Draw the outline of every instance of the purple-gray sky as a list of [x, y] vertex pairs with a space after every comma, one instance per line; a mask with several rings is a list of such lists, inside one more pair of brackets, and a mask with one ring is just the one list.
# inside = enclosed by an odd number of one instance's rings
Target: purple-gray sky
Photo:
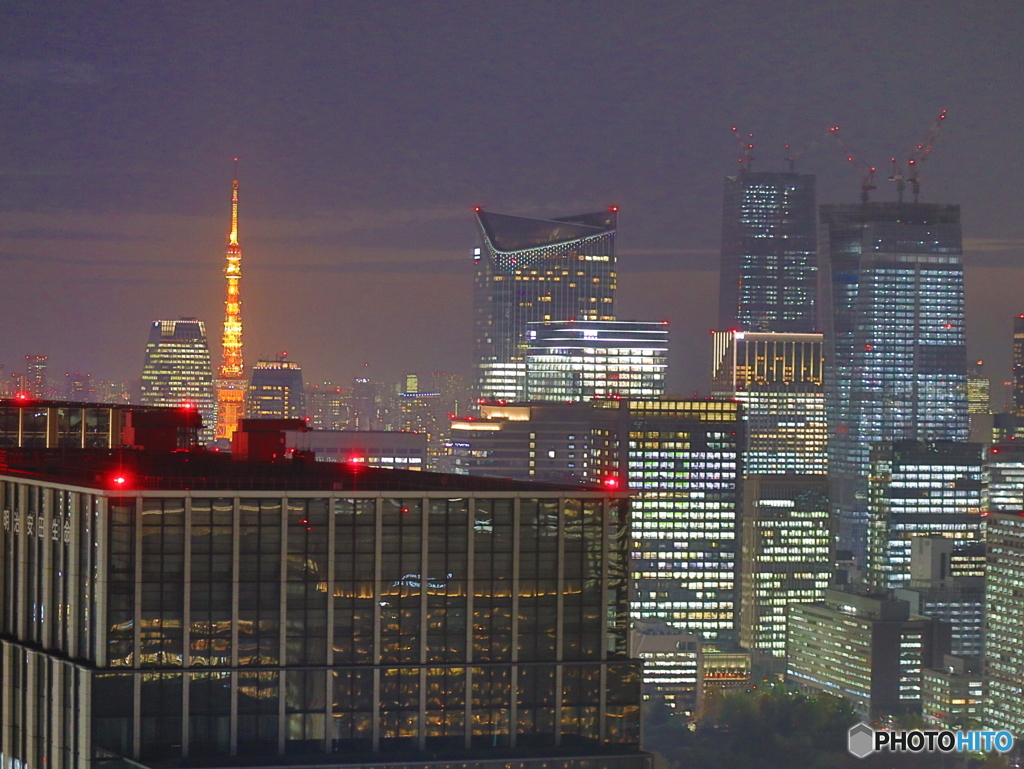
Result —
[[0, 7], [0, 358], [9, 374], [26, 354], [49, 354], [52, 375], [78, 369], [103, 379], [138, 377], [150, 320], [199, 316], [217, 342], [223, 310], [222, 260], [228, 224], [232, 156], [241, 157], [243, 283], [246, 360], [287, 350], [312, 379], [348, 380], [366, 361], [375, 375], [444, 369], [469, 373], [472, 205], [508, 213], [562, 215], [620, 205], [620, 318], [671, 320], [673, 390], [705, 389], [716, 296], [722, 177], [736, 169], [737, 148], [729, 127], [755, 133], [755, 169], [782, 168], [783, 144], [804, 148], [797, 170], [818, 174], [819, 202], [853, 202], [860, 189], [856, 173], [825, 134], [835, 124], [863, 159], [879, 167], [879, 200], [895, 197], [886, 177], [889, 156], [906, 153], [944, 107], [950, 114], [922, 177], [922, 200], [962, 204], [966, 244], [969, 353], [986, 359], [997, 382], [1008, 375], [1011, 315], [1024, 311], [1024, 71], [1024, 5], [1019, 2], [494, 2], [333, 2], [69, 3], [5, 0]]

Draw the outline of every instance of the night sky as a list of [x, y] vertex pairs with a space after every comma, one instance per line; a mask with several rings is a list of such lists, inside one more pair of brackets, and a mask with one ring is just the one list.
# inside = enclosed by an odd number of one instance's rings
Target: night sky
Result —
[[895, 199], [887, 180], [891, 155], [906, 156], [943, 108], [950, 112], [922, 176], [922, 201], [963, 205], [969, 349], [998, 383], [1009, 375], [1012, 316], [1024, 310], [1024, 4], [1017, 2], [456, 2], [34, 2], [0, 2], [0, 358], [8, 375], [26, 354], [49, 354], [52, 379], [77, 369], [108, 380], [138, 378], [150, 321], [191, 315], [206, 321], [217, 361], [223, 308], [223, 266], [234, 155], [240, 158], [245, 354], [248, 364], [286, 349], [311, 381], [439, 370], [471, 373], [471, 249], [476, 240], [472, 205], [507, 213], [556, 217], [619, 205], [619, 318], [671, 321], [673, 392], [706, 391], [716, 300], [723, 177], [736, 171], [738, 152], [730, 127], [754, 133], [754, 170], [782, 169], [785, 143], [798, 149], [797, 171], [818, 174], [818, 202], [856, 202], [860, 180], [825, 130], [835, 124], [860, 157], [879, 168], [875, 200]]

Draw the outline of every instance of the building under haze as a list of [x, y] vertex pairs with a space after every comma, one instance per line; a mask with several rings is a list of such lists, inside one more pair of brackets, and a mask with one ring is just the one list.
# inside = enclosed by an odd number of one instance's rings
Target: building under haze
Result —
[[1019, 510], [1011, 512], [992, 512], [987, 519], [988, 562], [986, 571], [984, 672], [986, 683], [984, 729], [1008, 730], [1015, 735], [1024, 734], [1024, 658], [1021, 654], [1021, 639], [1024, 635], [1024, 603], [1021, 599], [1021, 591], [1024, 584], [1024, 519]]
[[212, 440], [217, 411], [210, 352], [204, 323], [200, 320], [184, 318], [177, 320], [157, 320], [152, 323], [142, 372], [141, 401], [143, 405], [173, 407], [194, 406], [202, 416], [204, 426], [203, 441]]
[[249, 463], [219, 454], [129, 451], [64, 453], [28, 450], [9, 457], [0, 473], [4, 523], [0, 538], [0, 700], [5, 765], [87, 769], [100, 757], [170, 767], [201, 761], [206, 766], [314, 764], [461, 769], [513, 765], [522, 769], [645, 769], [650, 757], [639, 752], [640, 664], [628, 657], [628, 501], [625, 493], [322, 463]]
[[526, 360], [527, 400], [573, 402], [604, 398], [649, 399], [664, 395], [668, 350], [668, 328], [666, 322], [589, 320], [585, 321], [555, 320], [528, 322]]
[[868, 502], [867, 483], [871, 445], [879, 441], [967, 440], [969, 433], [966, 384], [967, 368], [964, 323], [964, 290], [959, 206], [910, 203], [865, 203], [821, 206], [823, 262], [827, 264], [830, 310], [827, 319], [831, 350], [826, 356], [830, 430], [829, 471], [834, 481], [833, 503], [840, 522], [839, 547], [864, 555]]
[[818, 331], [818, 277], [815, 202], [815, 176], [783, 172], [754, 172], [743, 170], [725, 181], [718, 330], [727, 330], [811, 333]]
[[615, 254], [616, 208], [603, 211], [548, 220], [475, 210], [480, 232], [480, 245], [474, 249], [474, 353], [477, 396], [485, 400], [521, 401], [525, 398], [526, 376], [527, 322], [559, 320], [615, 320], [616, 259]]
[[301, 418], [306, 416], [305, 399], [305, 392], [301, 367], [295, 362], [286, 360], [282, 357], [275, 360], [261, 360], [251, 369], [251, 377], [245, 397], [247, 419]]

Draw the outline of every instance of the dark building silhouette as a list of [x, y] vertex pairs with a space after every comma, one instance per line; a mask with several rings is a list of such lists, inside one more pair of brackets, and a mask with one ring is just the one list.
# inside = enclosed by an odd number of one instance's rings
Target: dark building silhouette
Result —
[[473, 250], [476, 270], [474, 286], [474, 347], [477, 395], [486, 400], [520, 401], [525, 397], [526, 373], [527, 322], [551, 320], [615, 320], [614, 298], [616, 281], [615, 235], [616, 215], [615, 208], [594, 213], [548, 220], [476, 211], [482, 244]]
[[461, 769], [495, 767], [644, 769], [650, 758], [639, 751], [640, 666], [628, 657], [628, 499], [625, 493], [307, 461], [254, 463], [211, 452], [8, 450], [2, 453], [0, 559], [0, 727], [5, 760], [19, 766], [87, 769], [94, 761], [119, 757], [159, 766], [345, 765]]
[[818, 332], [818, 278], [814, 176], [783, 172], [753, 172], [745, 170], [725, 180], [718, 330], [807, 333]]

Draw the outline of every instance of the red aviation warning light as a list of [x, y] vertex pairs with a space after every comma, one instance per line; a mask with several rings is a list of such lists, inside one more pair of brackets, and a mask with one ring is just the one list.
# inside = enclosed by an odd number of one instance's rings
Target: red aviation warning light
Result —
[[603, 481], [603, 485], [606, 489], [613, 490], [617, 490], [620, 485], [619, 479], [614, 476], [607, 476]]
[[123, 489], [127, 488], [128, 482], [128, 478], [126, 474], [122, 473], [118, 473], [111, 478], [111, 482], [114, 489]]

